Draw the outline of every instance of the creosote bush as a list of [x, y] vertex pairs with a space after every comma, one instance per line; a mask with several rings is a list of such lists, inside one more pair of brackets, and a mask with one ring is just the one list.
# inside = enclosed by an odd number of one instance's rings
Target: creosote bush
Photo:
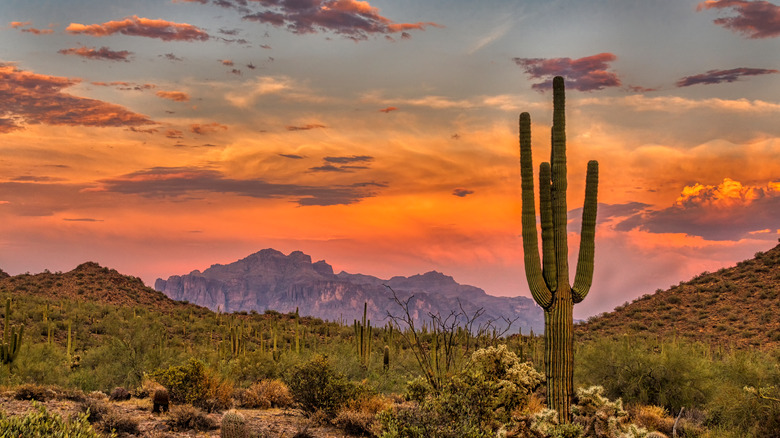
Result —
[[233, 389], [232, 384], [219, 378], [208, 372], [204, 363], [196, 359], [191, 359], [185, 366], [172, 366], [166, 369], [159, 369], [152, 373], [151, 377], [168, 389], [171, 402], [183, 403], [206, 409], [209, 411], [226, 409], [231, 407]]
[[321, 410], [328, 419], [333, 418], [341, 407], [359, 395], [360, 391], [359, 387], [334, 370], [329, 363], [327, 357], [320, 355], [315, 355], [311, 360], [295, 367], [286, 375], [285, 379], [294, 399], [304, 411], [310, 414]]

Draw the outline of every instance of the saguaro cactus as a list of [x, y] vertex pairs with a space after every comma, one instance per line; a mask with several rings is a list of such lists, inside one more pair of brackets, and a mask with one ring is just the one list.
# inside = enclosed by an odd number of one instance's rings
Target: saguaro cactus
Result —
[[13, 363], [17, 357], [21, 346], [24, 328], [21, 324], [17, 332], [15, 327], [9, 327], [11, 308], [11, 299], [7, 298], [5, 307], [3, 337], [0, 343], [0, 363], [7, 364], [10, 372]]
[[540, 213], [543, 261], [539, 255], [535, 209], [530, 120], [529, 113], [522, 113], [519, 118], [519, 133], [522, 183], [522, 230], [525, 270], [530, 290], [535, 301], [544, 309], [545, 323], [545, 367], [548, 407], [556, 410], [562, 422], [569, 422], [573, 385], [573, 305], [582, 301], [589, 291], [593, 278], [595, 227], [597, 209], [598, 161], [589, 161], [587, 171], [580, 247], [574, 283], [571, 287], [569, 281], [566, 196], [567, 186], [565, 121], [565, 101], [564, 80], [561, 76], [553, 78], [553, 100], [554, 104], [551, 163], [542, 162], [539, 173]]

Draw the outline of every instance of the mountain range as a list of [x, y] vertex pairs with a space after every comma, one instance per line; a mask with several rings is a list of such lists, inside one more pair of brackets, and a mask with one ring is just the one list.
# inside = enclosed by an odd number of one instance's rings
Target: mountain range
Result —
[[490, 324], [500, 331], [510, 328], [512, 334], [521, 329], [525, 334], [532, 330], [539, 334], [544, 328], [543, 311], [528, 297], [494, 297], [477, 287], [459, 284], [452, 277], [433, 271], [408, 277], [399, 276], [383, 279], [367, 275], [342, 272], [335, 274], [332, 267], [324, 261], [312, 262], [311, 257], [297, 250], [287, 255], [273, 249], [265, 249], [230, 264], [216, 264], [201, 272], [196, 270], [188, 274], [171, 276], [167, 280], [157, 279], [154, 288], [174, 300], [184, 301], [224, 312], [276, 310], [283, 313], [297, 311], [301, 314], [351, 324], [352, 319], [362, 319], [362, 306], [366, 306], [368, 319], [372, 320], [374, 326], [383, 325], [388, 321], [388, 314], [398, 317], [403, 316], [405, 311], [393, 298], [393, 290], [401, 302], [408, 300], [409, 314], [418, 326], [425, 322], [430, 326], [430, 315], [437, 315], [446, 318], [452, 314], [461, 314], [459, 321], [462, 325], [466, 314], [470, 319], [481, 309], [481, 315], [475, 319], [473, 329]]

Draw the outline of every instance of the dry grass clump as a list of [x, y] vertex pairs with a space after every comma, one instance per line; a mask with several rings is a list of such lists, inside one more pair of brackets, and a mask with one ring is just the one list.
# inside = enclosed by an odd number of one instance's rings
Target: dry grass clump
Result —
[[247, 389], [236, 391], [235, 396], [239, 406], [244, 408], [255, 409], [268, 409], [272, 407], [280, 408], [284, 408], [292, 405], [293, 399], [288, 388], [282, 381], [275, 379], [263, 380], [254, 384]]
[[642, 405], [637, 405], [629, 408], [631, 416], [636, 424], [651, 431], [659, 431], [667, 435], [671, 435], [675, 419], [668, 415], [667, 411], [663, 407]]
[[178, 430], [185, 430], [206, 431], [218, 428], [216, 422], [206, 414], [203, 410], [187, 405], [174, 406], [170, 411], [170, 418], [169, 423], [172, 428]]
[[390, 408], [393, 404], [392, 400], [380, 395], [363, 395], [357, 399], [349, 401], [346, 406], [341, 409], [332, 421], [334, 425], [344, 430], [346, 433], [354, 435], [365, 435], [378, 434], [379, 430], [379, 425], [376, 419], [378, 413]]

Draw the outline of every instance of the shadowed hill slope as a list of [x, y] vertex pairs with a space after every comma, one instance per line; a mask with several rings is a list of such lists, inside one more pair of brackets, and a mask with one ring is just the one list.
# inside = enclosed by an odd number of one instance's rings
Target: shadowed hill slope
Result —
[[623, 335], [655, 337], [678, 336], [715, 345], [734, 346], [740, 348], [770, 348], [780, 346], [780, 245], [767, 251], [756, 253], [754, 258], [740, 262], [736, 266], [719, 270], [713, 273], [705, 272], [690, 280], [666, 290], [659, 290], [652, 294], [643, 296], [610, 312], [593, 317], [575, 327], [575, 334], [581, 339], [589, 339], [597, 337]]

